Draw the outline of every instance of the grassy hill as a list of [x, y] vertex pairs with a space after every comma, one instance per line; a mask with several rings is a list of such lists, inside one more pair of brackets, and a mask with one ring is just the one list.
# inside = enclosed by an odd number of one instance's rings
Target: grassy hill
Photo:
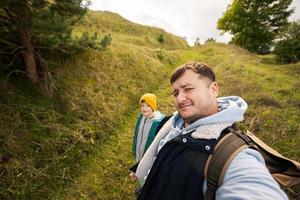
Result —
[[[133, 123], [138, 110], [138, 99], [144, 92], [153, 92], [158, 95], [160, 110], [169, 114], [175, 111], [170, 93], [169, 78], [171, 71], [177, 66], [191, 60], [203, 61], [212, 65], [216, 72], [222, 95], [241, 95], [249, 104], [245, 122], [239, 125], [245, 129], [249, 129], [285, 155], [294, 159], [300, 160], [300, 132], [299, 127], [300, 117], [300, 95], [299, 86], [300, 64], [288, 65], [276, 65], [272, 56], [257, 56], [234, 46], [210, 42], [204, 45], [189, 48], [183, 39], [156, 28], [134, 24], [113, 13], [91, 11], [76, 28], [73, 36], [80, 35], [85, 30], [98, 33], [99, 40], [106, 34], [112, 34], [112, 43], [107, 50], [91, 50], [73, 59], [55, 58], [56, 66], [49, 65], [50, 71], [49, 78], [49, 91], [41, 91], [31, 85], [23, 74], [0, 75], [0, 199], [132, 199], [134, 183], [128, 176], [128, 167], [134, 162], [130, 154]], [[162, 45], [157, 39], [160, 34], [164, 35], [165, 41]], [[298, 194], [291, 191], [291, 198]]]
[[[187, 48], [188, 46], [185, 40], [166, 32], [162, 29], [133, 23], [123, 18], [119, 15], [111, 12], [106, 11], [102, 12], [98, 11], [90, 11], [85, 17], [83, 21], [79, 24], [74, 34], [80, 34], [84, 31], [88, 29], [90, 33], [97, 33], [100, 39], [106, 34], [110, 33], [113, 39], [113, 45], [117, 45], [121, 43], [129, 44], [134, 45], [153, 48], [175, 49], [182, 48]], [[158, 42], [158, 38], [161, 34], [164, 36], [165, 42], [162, 44]]]

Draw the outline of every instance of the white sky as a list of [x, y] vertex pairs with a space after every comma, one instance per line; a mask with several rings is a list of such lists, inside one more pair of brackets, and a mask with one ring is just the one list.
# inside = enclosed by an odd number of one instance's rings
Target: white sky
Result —
[[[213, 38], [220, 42], [227, 42], [230, 40], [231, 36], [227, 33], [221, 36], [221, 32], [216, 29], [217, 21], [223, 14], [228, 6], [231, 2], [231, 0], [175, 0], [91, 0], [92, 3], [89, 9], [96, 10], [105, 10], [117, 13], [129, 20], [140, 24], [153, 26], [162, 28], [167, 31], [179, 36], [186, 38], [189, 44], [193, 44], [197, 37], [199, 37], [202, 44], [207, 38]], [[295, 7], [295, 11], [290, 18], [292, 20], [300, 19], [300, 0], [293, 0], [292, 7]]]

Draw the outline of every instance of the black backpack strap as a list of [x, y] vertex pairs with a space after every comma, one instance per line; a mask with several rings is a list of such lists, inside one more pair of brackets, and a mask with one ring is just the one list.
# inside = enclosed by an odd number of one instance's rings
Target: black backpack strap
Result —
[[213, 154], [209, 156], [205, 168], [205, 172], [207, 183], [207, 189], [203, 200], [210, 200], [215, 199], [215, 194], [218, 187], [222, 185], [225, 174], [230, 164], [233, 159], [239, 152], [248, 147], [252, 145], [252, 141], [246, 137], [244, 139], [244, 134], [233, 130], [229, 130], [233, 132], [228, 133], [220, 139], [215, 147]]

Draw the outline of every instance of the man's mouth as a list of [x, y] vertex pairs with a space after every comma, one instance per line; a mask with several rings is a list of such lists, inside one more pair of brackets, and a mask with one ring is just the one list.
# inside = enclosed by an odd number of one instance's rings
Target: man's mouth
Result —
[[193, 105], [190, 103], [187, 104], [183, 104], [179, 105], [179, 109], [184, 109]]

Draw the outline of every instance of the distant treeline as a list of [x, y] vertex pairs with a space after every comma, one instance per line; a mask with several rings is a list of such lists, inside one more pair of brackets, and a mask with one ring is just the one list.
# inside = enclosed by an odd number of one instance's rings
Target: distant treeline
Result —
[[300, 21], [288, 22], [288, 17], [295, 11], [290, 7], [292, 0], [234, 0], [223, 15], [218, 21], [217, 25], [218, 29], [232, 34], [233, 36], [231, 42], [232, 43], [253, 52], [260, 54], [267, 54], [272, 50], [277, 56], [278, 61], [282, 63], [287, 63], [298, 62], [300, 59]]

